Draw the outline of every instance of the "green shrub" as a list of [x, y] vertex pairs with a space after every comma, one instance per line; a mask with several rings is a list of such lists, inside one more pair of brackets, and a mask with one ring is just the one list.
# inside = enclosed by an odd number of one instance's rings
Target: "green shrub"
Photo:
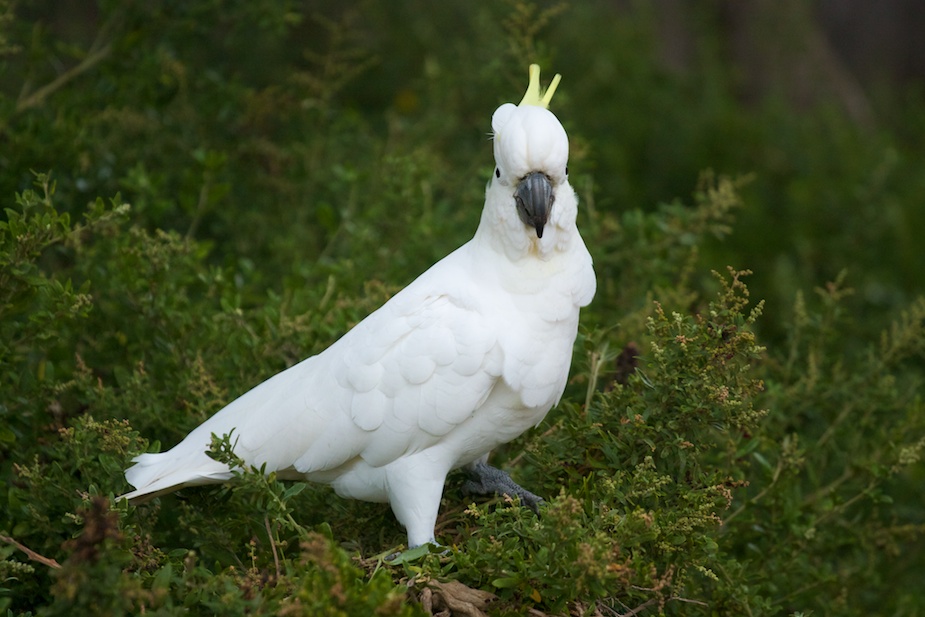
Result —
[[[921, 217], [921, 109], [916, 101], [885, 111], [904, 127], [865, 132], [831, 109], [794, 111], [776, 103], [741, 105], [708, 19], [691, 26], [703, 36], [697, 61], [686, 76], [668, 72], [653, 61], [653, 12], [590, 2], [568, 8], [525, 3], [362, 6], [252, 2], [106, 2], [55, 22], [56, 4], [0, 2], [0, 467], [0, 610], [12, 615], [100, 614], [399, 615], [732, 614], [917, 615], [925, 608], [918, 590], [925, 567], [920, 487], [925, 431], [921, 402], [925, 311], [917, 286], [922, 264], [914, 232]], [[136, 453], [164, 449], [249, 387], [327, 346], [425, 268], [470, 237], [477, 223], [491, 152], [484, 135], [492, 108], [521, 92], [524, 65], [536, 60], [565, 76], [554, 107], [572, 137], [571, 180], [581, 198], [580, 227], [595, 260], [599, 294], [584, 313], [567, 395], [542, 425], [493, 455], [547, 502], [538, 515], [499, 498], [471, 503], [457, 474], [448, 483], [436, 534], [446, 550], [399, 552], [405, 535], [386, 506], [341, 500], [327, 487], [288, 484], [250, 469], [226, 485], [190, 488], [137, 508], [112, 499], [128, 489], [122, 472]], [[692, 200], [670, 200], [696, 184]]]

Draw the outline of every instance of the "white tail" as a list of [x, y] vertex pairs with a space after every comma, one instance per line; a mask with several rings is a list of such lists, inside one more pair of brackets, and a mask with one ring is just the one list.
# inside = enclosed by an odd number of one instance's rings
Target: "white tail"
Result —
[[135, 465], [125, 471], [126, 480], [137, 489], [116, 498], [127, 499], [132, 503], [140, 503], [187, 486], [220, 483], [229, 479], [233, 476], [227, 465], [211, 459], [202, 451], [178, 454], [172, 450], [162, 453], [147, 453], [134, 458]]

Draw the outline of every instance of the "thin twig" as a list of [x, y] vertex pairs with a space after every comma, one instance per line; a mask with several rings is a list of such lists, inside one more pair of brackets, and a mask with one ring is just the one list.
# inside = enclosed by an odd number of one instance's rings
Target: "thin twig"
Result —
[[32, 550], [10, 537], [2, 535], [0, 535], [0, 541], [2, 541], [12, 545], [27, 555], [31, 560], [36, 561], [54, 569], [59, 569], [63, 566], [54, 559], [48, 558], [41, 555]]
[[584, 413], [587, 414], [591, 403], [596, 392], [596, 387], [600, 374], [603, 365], [606, 360], [610, 360], [607, 353], [610, 344], [605, 342], [602, 350], [592, 352], [591, 357], [590, 376], [588, 380], [588, 387], [586, 392], [586, 396], [583, 408]]
[[669, 598], [668, 597], [668, 601], [677, 601], [707, 607], [708, 603], [703, 601], [680, 597], [681, 596], [673, 596]]
[[273, 555], [276, 572], [277, 580], [281, 577], [281, 575], [279, 559], [275, 542], [271, 529], [268, 517], [265, 515], [265, 525]]
[[[619, 613], [620, 617], [631, 617], [637, 615], [648, 608], [654, 603], [659, 602], [661, 598], [652, 598], [641, 605], [633, 609], [628, 609], [627, 613]], [[677, 596], [672, 596], [663, 599], [665, 603], [675, 601], [703, 606], [709, 606], [708, 602]], [[656, 588], [650, 588], [633, 585], [632, 589], [640, 591], [656, 592], [660, 591]]]
[[743, 503], [722, 522], [724, 526], [729, 524], [735, 518], [744, 511], [747, 506], [754, 505], [768, 493], [776, 484], [783, 469], [783, 458], [779, 459], [775, 470], [772, 476], [772, 481], [766, 487], [751, 499], [748, 499]]
[[[521, 450], [514, 458], [506, 462], [506, 467], [511, 468], [516, 467], [520, 462], [526, 453], [526, 450]], [[541, 440], [549, 436], [558, 430], [559, 430], [559, 426], [556, 424], [552, 424], [539, 438]]]
[[99, 49], [90, 53], [78, 64], [60, 75], [52, 81], [25, 97], [17, 101], [15, 112], [19, 113], [25, 110], [38, 105], [47, 97], [76, 77], [93, 67], [111, 53], [111, 45], [107, 44]]
[[209, 193], [212, 183], [212, 172], [206, 171], [203, 176], [203, 182], [200, 191], [197, 206], [192, 220], [186, 234], [186, 238], [189, 239], [194, 237], [203, 216], [209, 204]]
[[659, 602], [658, 598], [652, 598], [635, 608], [628, 611], [628, 612], [620, 614], [620, 617], [633, 617], [640, 614], [654, 604], [656, 604]]

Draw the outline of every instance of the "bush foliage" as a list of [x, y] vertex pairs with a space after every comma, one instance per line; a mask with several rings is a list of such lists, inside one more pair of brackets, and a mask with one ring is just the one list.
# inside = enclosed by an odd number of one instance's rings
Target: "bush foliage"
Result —
[[[664, 70], [653, 59], [653, 17], [644, 6], [449, 3], [424, 11], [412, 1], [348, 8], [336, 3], [216, 2], [88, 3], [65, 25], [51, 2], [0, 2], [0, 420], [0, 610], [12, 615], [799, 615], [923, 614], [923, 510], [919, 491], [925, 435], [922, 395], [925, 305], [914, 282], [925, 264], [910, 234], [919, 218], [921, 142], [909, 137], [924, 123], [861, 129], [830, 107], [794, 113], [777, 103], [742, 106], [734, 95], [734, 76], [708, 43], [688, 77]], [[572, 137], [571, 178], [581, 199], [580, 228], [594, 258], [600, 288], [583, 321], [566, 396], [544, 423], [493, 455], [526, 486], [548, 499], [538, 515], [502, 498], [472, 502], [455, 474], [448, 480], [436, 533], [444, 548], [400, 552], [404, 534], [386, 506], [341, 500], [327, 487], [285, 482], [250, 469], [223, 486], [187, 489], [138, 508], [112, 499], [128, 489], [122, 473], [134, 454], [170, 447], [201, 421], [260, 381], [325, 347], [475, 230], [491, 160], [483, 135], [495, 105], [519, 97], [530, 60], [565, 75], [554, 107]], [[896, 118], [922, 117], [912, 96]], [[871, 247], [895, 236], [880, 252], [858, 252], [858, 236]], [[215, 456], [232, 457], [227, 441], [215, 442]]]

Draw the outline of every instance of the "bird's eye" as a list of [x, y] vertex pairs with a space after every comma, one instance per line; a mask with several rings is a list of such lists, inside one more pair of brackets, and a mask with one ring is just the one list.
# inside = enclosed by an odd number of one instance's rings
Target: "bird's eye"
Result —
[[496, 178], [500, 178], [500, 169], [498, 168], [496, 168], [495, 173]]
[[566, 167], [565, 172], [566, 176], [570, 175], [569, 174], [569, 169], [570, 168]]

